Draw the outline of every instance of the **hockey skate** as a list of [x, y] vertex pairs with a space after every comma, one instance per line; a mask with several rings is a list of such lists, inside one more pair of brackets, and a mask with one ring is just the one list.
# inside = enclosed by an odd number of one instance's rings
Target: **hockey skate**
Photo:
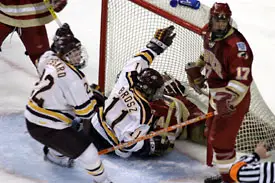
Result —
[[74, 165], [74, 159], [72, 159], [61, 154], [57, 152], [52, 149], [50, 149], [46, 146], [45, 145], [43, 149], [44, 155], [44, 159], [45, 161], [49, 161], [49, 162], [62, 167], [72, 168]]
[[219, 175], [216, 176], [208, 177], [204, 180], [204, 183], [226, 183], [221, 179], [223, 178]]

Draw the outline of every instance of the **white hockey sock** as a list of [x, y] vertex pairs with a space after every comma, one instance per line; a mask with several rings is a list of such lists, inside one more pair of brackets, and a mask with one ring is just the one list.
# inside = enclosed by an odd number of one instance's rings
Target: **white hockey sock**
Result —
[[107, 173], [106, 173], [103, 165], [98, 154], [98, 152], [94, 145], [93, 144], [89, 144], [91, 145], [78, 157], [78, 159], [83, 166], [88, 172], [90, 174], [91, 174], [96, 182], [101, 183], [105, 182], [108, 180], [107, 177]]

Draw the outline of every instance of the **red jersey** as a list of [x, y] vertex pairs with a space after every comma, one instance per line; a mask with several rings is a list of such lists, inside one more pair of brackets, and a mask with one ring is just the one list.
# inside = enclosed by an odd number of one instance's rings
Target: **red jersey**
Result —
[[[172, 115], [170, 120], [169, 125], [170, 126], [177, 124], [184, 121], [188, 119], [191, 119], [200, 116], [204, 114], [197, 106], [190, 101], [184, 96], [180, 95], [175, 96], [175, 98], [179, 99], [179, 101], [183, 103], [187, 110], [183, 115], [181, 119], [179, 121], [178, 118], [180, 116], [177, 116], [176, 111], [176, 109], [173, 109]], [[152, 109], [154, 117], [158, 119], [162, 117], [165, 123], [169, 108], [168, 104], [163, 100], [158, 100], [156, 101], [150, 102], [150, 105]], [[183, 128], [178, 128], [174, 131], [173, 131], [175, 134], [175, 138], [176, 138], [181, 135], [182, 129]], [[199, 122], [194, 124], [188, 125], [190, 129], [200, 124], [205, 123], [205, 120], [203, 120]], [[158, 124], [154, 124], [155, 127], [154, 130], [158, 130], [162, 128], [156, 125]]]
[[40, 26], [48, 23], [52, 21], [54, 19], [53, 18], [48, 10], [48, 9], [42, 0], [1, 0], [0, 5], [1, 9], [0, 13], [0, 17], [1, 23], [17, 27], [27, 27]]
[[225, 37], [221, 39], [217, 39], [213, 41], [210, 40], [211, 33], [208, 32], [204, 37], [204, 55], [205, 67], [206, 71], [205, 73], [209, 87], [211, 96], [210, 99], [210, 104], [211, 104], [216, 92], [220, 91], [224, 91], [226, 92], [230, 91], [236, 94], [238, 98], [235, 102], [235, 106], [238, 105], [245, 95], [249, 93], [249, 88], [252, 81], [253, 80], [251, 71], [252, 67], [253, 55], [252, 51], [248, 43], [242, 34], [235, 28], [231, 28]]
[[248, 86], [249, 86], [252, 81], [252, 76], [251, 71], [253, 56], [251, 49], [248, 43], [241, 33], [237, 29], [232, 28], [229, 32], [225, 37], [225, 38], [220, 40], [216, 40], [212, 42], [209, 39], [209, 33], [204, 38], [204, 60], [206, 63], [206, 75], [209, 88], [217, 88], [226, 86], [230, 80], [236, 80]]

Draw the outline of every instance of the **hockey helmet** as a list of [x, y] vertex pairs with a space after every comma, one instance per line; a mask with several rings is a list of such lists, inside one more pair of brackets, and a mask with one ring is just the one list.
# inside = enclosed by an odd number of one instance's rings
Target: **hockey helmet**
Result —
[[144, 69], [138, 74], [137, 79], [137, 87], [146, 97], [148, 101], [156, 100], [163, 96], [164, 87], [163, 85], [164, 83], [164, 81], [161, 74], [157, 71], [151, 68], [147, 68], [145, 69]]
[[87, 63], [88, 59], [88, 55], [86, 50], [79, 40], [75, 38], [68, 24], [64, 23], [59, 29], [58, 28], [54, 37], [53, 43], [51, 46], [51, 50], [52, 50], [58, 54], [58, 56], [72, 65], [79, 69], [81, 69], [85, 67]]
[[231, 26], [231, 17], [232, 13], [228, 4], [226, 3], [217, 3], [216, 1], [210, 10], [210, 17], [209, 24], [209, 28], [213, 35], [211, 36], [215, 39], [216, 38], [223, 38], [228, 32]]

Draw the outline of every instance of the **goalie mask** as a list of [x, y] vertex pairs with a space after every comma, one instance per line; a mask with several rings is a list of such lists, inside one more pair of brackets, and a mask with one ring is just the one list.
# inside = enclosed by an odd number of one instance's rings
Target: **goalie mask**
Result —
[[137, 77], [137, 89], [141, 91], [146, 97], [148, 101], [151, 101], [156, 100], [162, 97], [163, 96], [164, 86], [163, 88], [164, 81], [161, 75], [158, 71], [155, 70], [150, 68], [146, 68], [139, 73]]
[[77, 68], [80, 69], [84, 68], [86, 66], [88, 58], [88, 55], [85, 48], [82, 46], [80, 41], [76, 38], [74, 36], [68, 24], [65, 23], [57, 30], [53, 41], [54, 41], [51, 47], [51, 50], [57, 53], [58, 56], [65, 61]]
[[212, 32], [212, 40], [219, 38], [222, 38], [227, 34], [231, 27], [231, 17], [232, 13], [228, 4], [226, 3], [215, 3], [210, 10], [210, 14], [209, 27], [210, 32]]

